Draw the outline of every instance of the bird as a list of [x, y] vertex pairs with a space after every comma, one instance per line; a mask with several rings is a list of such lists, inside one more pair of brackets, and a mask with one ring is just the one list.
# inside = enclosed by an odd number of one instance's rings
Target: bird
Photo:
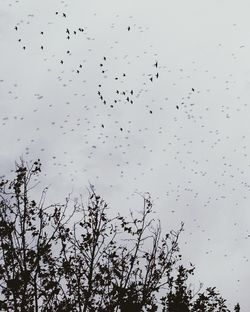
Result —
[[127, 30], [130, 31], [130, 26], [128, 26]]

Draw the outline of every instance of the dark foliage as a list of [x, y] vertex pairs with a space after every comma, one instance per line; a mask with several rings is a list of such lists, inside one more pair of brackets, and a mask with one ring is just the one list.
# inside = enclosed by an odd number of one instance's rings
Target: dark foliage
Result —
[[[114, 312], [153, 311], [178, 312], [229, 312], [223, 299], [213, 287], [194, 293], [188, 288], [187, 279], [194, 271], [194, 267], [186, 268], [179, 264], [181, 258], [178, 245], [179, 236], [183, 230], [183, 223], [178, 231], [171, 231], [164, 236], [161, 232], [160, 223], [152, 219], [152, 202], [149, 196], [144, 196], [142, 211], [136, 215], [131, 211], [129, 219], [119, 215], [112, 219], [107, 216], [108, 207], [104, 200], [91, 187], [86, 205], [81, 202], [73, 202], [68, 197], [65, 203], [45, 206], [46, 188], [37, 202], [31, 198], [34, 186], [34, 178], [42, 171], [39, 159], [30, 167], [22, 161], [16, 165], [16, 176], [12, 181], [2, 180], [0, 184], [0, 311], [49, 311]], [[241, 307], [237, 304], [233, 311], [239, 312]]]

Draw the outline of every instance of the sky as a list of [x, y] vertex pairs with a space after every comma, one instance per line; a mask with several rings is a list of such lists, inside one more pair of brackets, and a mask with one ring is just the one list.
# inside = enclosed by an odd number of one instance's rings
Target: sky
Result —
[[48, 200], [59, 201], [71, 191], [76, 197], [85, 191], [91, 182], [113, 210], [126, 214], [131, 210], [139, 210], [142, 202], [138, 194], [151, 193], [157, 218], [161, 219], [163, 231], [178, 229], [182, 220], [185, 224], [185, 230], [180, 240], [181, 251], [185, 261], [194, 263], [196, 267], [195, 285], [215, 286], [228, 301], [230, 307], [239, 301], [243, 312], [249, 310], [250, 300], [248, 293], [250, 277], [249, 263], [250, 251], [250, 213], [249, 209], [250, 175], [250, 102], [250, 40], [249, 1], [217, 0], [203, 1], [199, 0], [146, 0], [68, 1], [0, 0], [0, 123], [1, 145], [0, 154], [1, 174], [8, 175], [16, 160], [23, 156], [28, 162], [40, 158], [42, 163], [41, 185], [51, 185]]

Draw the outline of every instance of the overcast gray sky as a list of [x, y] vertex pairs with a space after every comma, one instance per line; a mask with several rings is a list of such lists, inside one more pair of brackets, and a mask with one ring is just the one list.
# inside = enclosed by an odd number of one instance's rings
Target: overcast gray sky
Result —
[[85, 190], [90, 180], [114, 210], [126, 213], [130, 209], [138, 209], [141, 203], [137, 192], [150, 192], [154, 200], [157, 215], [162, 221], [163, 229], [167, 231], [178, 227], [181, 221], [185, 221], [185, 231], [181, 239], [181, 249], [186, 261], [190, 261], [196, 265], [196, 286], [200, 280], [207, 286], [216, 286], [231, 305], [239, 301], [243, 311], [249, 311], [250, 301], [248, 293], [250, 276], [249, 264], [250, 250], [249, 198], [250, 184], [250, 96], [250, 38], [249, 1], [217, 0], [204, 1], [198, 0], [181, 1], [157, 0], [68, 1], [0, 0], [0, 119], [1, 147], [0, 158], [2, 173], [7, 173], [21, 154], [28, 160], [41, 158], [43, 165], [43, 184], [52, 184], [53, 198], [59, 199], [73, 189], [75, 196]]

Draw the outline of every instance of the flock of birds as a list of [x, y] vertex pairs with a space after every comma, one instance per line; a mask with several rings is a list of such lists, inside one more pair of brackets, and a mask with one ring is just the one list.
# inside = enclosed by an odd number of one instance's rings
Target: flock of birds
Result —
[[[210, 231], [202, 215], [210, 216], [208, 210], [215, 206], [230, 205], [232, 210], [246, 205], [250, 190], [248, 172], [250, 165], [248, 137], [242, 122], [237, 128], [234, 123], [248, 112], [248, 102], [239, 95], [241, 88], [234, 76], [230, 71], [220, 75], [194, 61], [187, 66], [175, 66], [168, 63], [159, 54], [154, 52], [154, 47], [146, 41], [148, 27], [138, 26], [130, 15], [127, 23], [122, 22], [109, 25], [110, 37], [104, 39], [89, 25], [75, 25], [69, 13], [57, 10], [50, 15], [55, 19], [47, 24], [32, 27], [35, 16], [29, 15], [27, 24], [23, 19], [11, 27], [16, 57], [30, 65], [27, 70], [33, 78], [39, 76], [39, 67], [42, 73], [40, 82], [18, 80], [13, 77], [0, 77], [0, 85], [2, 96], [8, 104], [15, 103], [15, 108], [3, 108], [1, 124], [2, 131], [12, 132], [6, 143], [17, 144], [15, 159], [22, 153], [26, 158], [33, 158], [36, 154], [44, 160], [47, 171], [43, 173], [48, 176], [58, 174], [59, 180], [63, 178], [75, 185], [83, 182], [83, 176], [111, 195], [121, 190], [129, 199], [135, 197], [134, 192], [150, 191], [165, 209], [166, 200], [171, 207], [170, 211], [173, 219], [180, 220], [184, 217], [192, 229], [186, 237], [185, 244], [189, 245], [190, 237], [197, 235], [197, 231], [206, 238], [207, 244], [203, 251], [205, 255], [213, 255], [216, 238]], [[233, 217], [229, 221], [234, 234], [233, 243], [237, 245], [242, 238], [249, 241], [250, 235], [247, 223], [240, 228], [238, 214], [231, 211]], [[225, 249], [222, 257], [227, 258], [231, 252]], [[93, 25], [98, 24], [97, 16], [93, 15]], [[50, 37], [54, 26], [57, 35]], [[233, 105], [225, 102], [233, 97]], [[249, 262], [248, 256], [244, 254], [244, 261]], [[237, 135], [231, 128], [232, 124], [236, 129]], [[199, 206], [194, 213], [192, 206]], [[237, 58], [234, 52], [232, 58]]]

